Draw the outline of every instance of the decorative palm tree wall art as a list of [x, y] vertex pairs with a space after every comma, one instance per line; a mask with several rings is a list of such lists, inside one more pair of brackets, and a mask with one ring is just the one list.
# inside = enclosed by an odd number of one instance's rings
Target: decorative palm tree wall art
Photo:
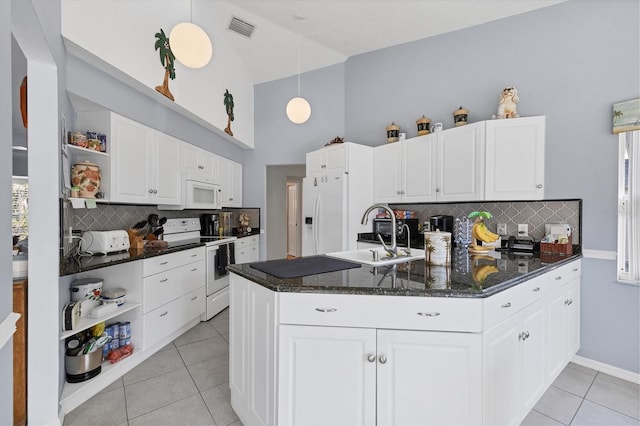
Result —
[[234, 114], [233, 110], [234, 108], [234, 104], [233, 95], [226, 88], [224, 95], [224, 103], [226, 111], [228, 118], [227, 127], [223, 131], [233, 137], [233, 133], [230, 127], [231, 121], [234, 121]]
[[174, 65], [175, 57], [170, 47], [169, 40], [161, 28], [160, 32], [155, 34], [156, 39], [155, 46], [155, 50], [159, 50], [160, 61], [165, 70], [164, 80], [162, 85], [155, 87], [155, 90], [162, 94], [174, 102], [174, 98], [169, 89], [169, 79], [175, 79], [175, 70]]

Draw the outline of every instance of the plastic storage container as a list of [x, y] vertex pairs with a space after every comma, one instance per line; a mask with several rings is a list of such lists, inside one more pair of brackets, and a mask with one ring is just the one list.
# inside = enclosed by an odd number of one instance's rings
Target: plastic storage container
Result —
[[104, 290], [102, 293], [102, 299], [104, 304], [114, 303], [118, 306], [124, 305], [126, 296], [126, 289], [122, 288], [113, 288], [115, 289]]

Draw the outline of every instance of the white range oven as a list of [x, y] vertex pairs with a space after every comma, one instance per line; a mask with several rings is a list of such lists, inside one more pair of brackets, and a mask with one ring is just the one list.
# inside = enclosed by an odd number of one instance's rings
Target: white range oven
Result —
[[206, 313], [200, 320], [207, 321], [225, 308], [229, 306], [229, 274], [226, 268], [229, 264], [235, 264], [235, 256], [234, 241], [238, 238], [227, 236], [200, 236], [201, 227], [199, 218], [184, 218], [182, 219], [168, 219], [164, 226], [164, 240], [170, 242], [172, 246], [182, 242], [186, 243], [201, 242], [205, 243], [206, 257]]

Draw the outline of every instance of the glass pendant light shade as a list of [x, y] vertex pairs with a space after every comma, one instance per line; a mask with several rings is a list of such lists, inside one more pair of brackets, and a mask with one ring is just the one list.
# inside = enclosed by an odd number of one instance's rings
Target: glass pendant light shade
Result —
[[192, 23], [186, 22], [175, 25], [169, 36], [171, 50], [178, 61], [187, 67], [192, 68], [202, 68], [209, 62], [212, 56], [212, 44], [206, 32], [200, 27]]
[[297, 124], [301, 124], [307, 121], [311, 114], [311, 108], [309, 102], [305, 99], [301, 97], [293, 97], [288, 103], [286, 107], [286, 112], [287, 116], [293, 123]]

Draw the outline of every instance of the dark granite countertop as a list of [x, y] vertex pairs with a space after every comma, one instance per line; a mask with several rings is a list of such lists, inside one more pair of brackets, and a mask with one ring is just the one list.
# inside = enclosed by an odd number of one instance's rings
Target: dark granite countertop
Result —
[[82, 256], [73, 255], [61, 258], [60, 263], [60, 276], [64, 276], [115, 265], [162, 255], [204, 246], [205, 244], [198, 239], [191, 242], [174, 246], [170, 246], [165, 249], [155, 249], [131, 250], [104, 255]]
[[[478, 257], [469, 255], [465, 249], [454, 249], [451, 267], [437, 266], [428, 266], [421, 260], [393, 266], [375, 267], [364, 264], [359, 268], [289, 279], [281, 279], [252, 268], [250, 264], [230, 265], [228, 270], [273, 291], [287, 292], [383, 295], [434, 297], [480, 298], [490, 296], [582, 257], [579, 253], [571, 256], [505, 253], [498, 253], [499, 259], [492, 259], [487, 256]], [[497, 268], [497, 272], [489, 274], [484, 277], [479, 268], [487, 269], [492, 265]]]

